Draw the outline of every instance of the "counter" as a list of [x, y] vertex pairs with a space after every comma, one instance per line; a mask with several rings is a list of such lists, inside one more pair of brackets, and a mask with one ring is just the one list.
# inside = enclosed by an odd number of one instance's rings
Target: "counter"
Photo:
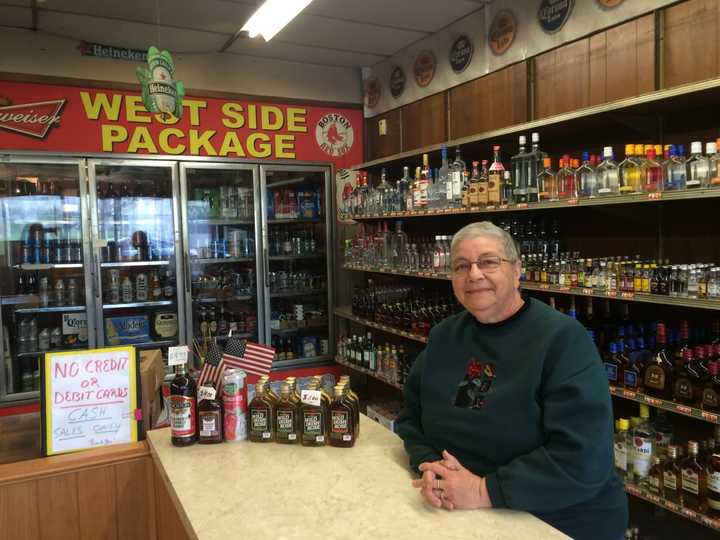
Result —
[[528, 513], [505, 510], [448, 511], [434, 508], [424, 502], [418, 490], [412, 487], [407, 458], [400, 438], [363, 415], [361, 419], [361, 435], [355, 446], [351, 449], [242, 442], [176, 448], [171, 445], [169, 429], [149, 431], [148, 436], [153, 458], [176, 506], [190, 538], [205, 540], [225, 540], [233, 535], [251, 540], [327, 538], [340, 539], [446, 540], [474, 538], [493, 539], [537, 539], [568, 538], [561, 533]]

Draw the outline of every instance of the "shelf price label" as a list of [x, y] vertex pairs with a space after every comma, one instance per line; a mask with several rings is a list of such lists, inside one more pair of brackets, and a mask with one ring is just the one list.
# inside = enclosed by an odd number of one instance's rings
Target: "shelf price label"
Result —
[[583, 288], [582, 290], [582, 294], [587, 295], [592, 295], [593, 293], [593, 289], [589, 288]]
[[505, 210], [509, 208], [507, 204], [502, 204], [498, 206], [499, 211], [500, 210]]
[[649, 193], [647, 198], [650, 200], [658, 200], [662, 198], [662, 192], [655, 192], [653, 193]]
[[689, 415], [692, 413], [692, 408], [687, 406], [681, 405], [675, 405], [675, 408], [678, 412]]
[[528, 203], [519, 203], [515, 205], [516, 208], [521, 209], [527, 209], [528, 207]]
[[634, 298], [635, 294], [634, 292], [621, 292], [620, 294], [621, 298], [632, 299]]
[[567, 200], [567, 204], [570, 205], [577, 205], [578, 203], [578, 199], [576, 198], [571, 198]]
[[168, 366], [182, 365], [187, 363], [189, 352], [189, 347], [185, 345], [180, 346], [174, 346], [168, 348]]
[[702, 411], [701, 415], [703, 419], [704, 419], [711, 422], [717, 423], [718, 421], [718, 415], [704, 411]]

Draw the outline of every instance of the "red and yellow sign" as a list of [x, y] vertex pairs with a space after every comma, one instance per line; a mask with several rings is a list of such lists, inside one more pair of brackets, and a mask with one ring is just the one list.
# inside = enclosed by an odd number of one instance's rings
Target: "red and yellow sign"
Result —
[[228, 100], [187, 96], [183, 100], [183, 114], [181, 119], [173, 118], [163, 120], [159, 114], [148, 113], [144, 107], [139, 93], [123, 91], [21, 83], [0, 81], [0, 151], [29, 150], [87, 153], [123, 153], [143, 155], [182, 155], [235, 158], [332, 162], [340, 169], [362, 162], [362, 110], [354, 109], [278, 104], [240, 100]]

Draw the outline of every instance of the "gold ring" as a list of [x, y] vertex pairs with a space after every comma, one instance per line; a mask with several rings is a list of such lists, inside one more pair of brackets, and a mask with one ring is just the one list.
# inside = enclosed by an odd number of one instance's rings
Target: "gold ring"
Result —
[[442, 488], [440, 486], [440, 480], [438, 479], [436, 479], [436, 489], [438, 490], [442, 490]]

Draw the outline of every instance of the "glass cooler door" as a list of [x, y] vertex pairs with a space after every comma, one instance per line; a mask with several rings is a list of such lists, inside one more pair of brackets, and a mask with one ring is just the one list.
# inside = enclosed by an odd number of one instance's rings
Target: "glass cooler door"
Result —
[[107, 160], [89, 160], [89, 166], [92, 216], [96, 262], [96, 296], [99, 346], [133, 345], [139, 348], [163, 348], [185, 342], [183, 298], [178, 289], [183, 290], [179, 224], [177, 168], [175, 163], [159, 161]]
[[261, 167], [264, 221], [263, 226], [265, 270], [264, 282], [266, 305], [267, 342], [276, 349], [274, 368], [286, 368], [324, 362], [331, 358], [330, 349], [333, 338], [331, 334], [331, 238], [330, 215], [327, 205], [330, 200], [329, 167], [268, 165]]
[[94, 335], [87, 331], [94, 329], [94, 314], [87, 306], [92, 300], [92, 269], [89, 243], [86, 201], [86, 183], [81, 160], [12, 157], [0, 163], [0, 316], [2, 369], [0, 373], [0, 400], [37, 399], [40, 384], [39, 361], [44, 352], [95, 347]]
[[258, 277], [261, 273], [260, 216], [260, 205], [257, 195], [257, 167], [251, 165], [216, 163], [181, 163], [180, 168], [183, 208], [183, 238], [185, 253], [185, 286], [188, 329], [188, 339], [198, 357], [204, 357], [208, 343], [212, 340], [224, 342], [229, 334], [259, 342], [264, 341], [263, 312]]

